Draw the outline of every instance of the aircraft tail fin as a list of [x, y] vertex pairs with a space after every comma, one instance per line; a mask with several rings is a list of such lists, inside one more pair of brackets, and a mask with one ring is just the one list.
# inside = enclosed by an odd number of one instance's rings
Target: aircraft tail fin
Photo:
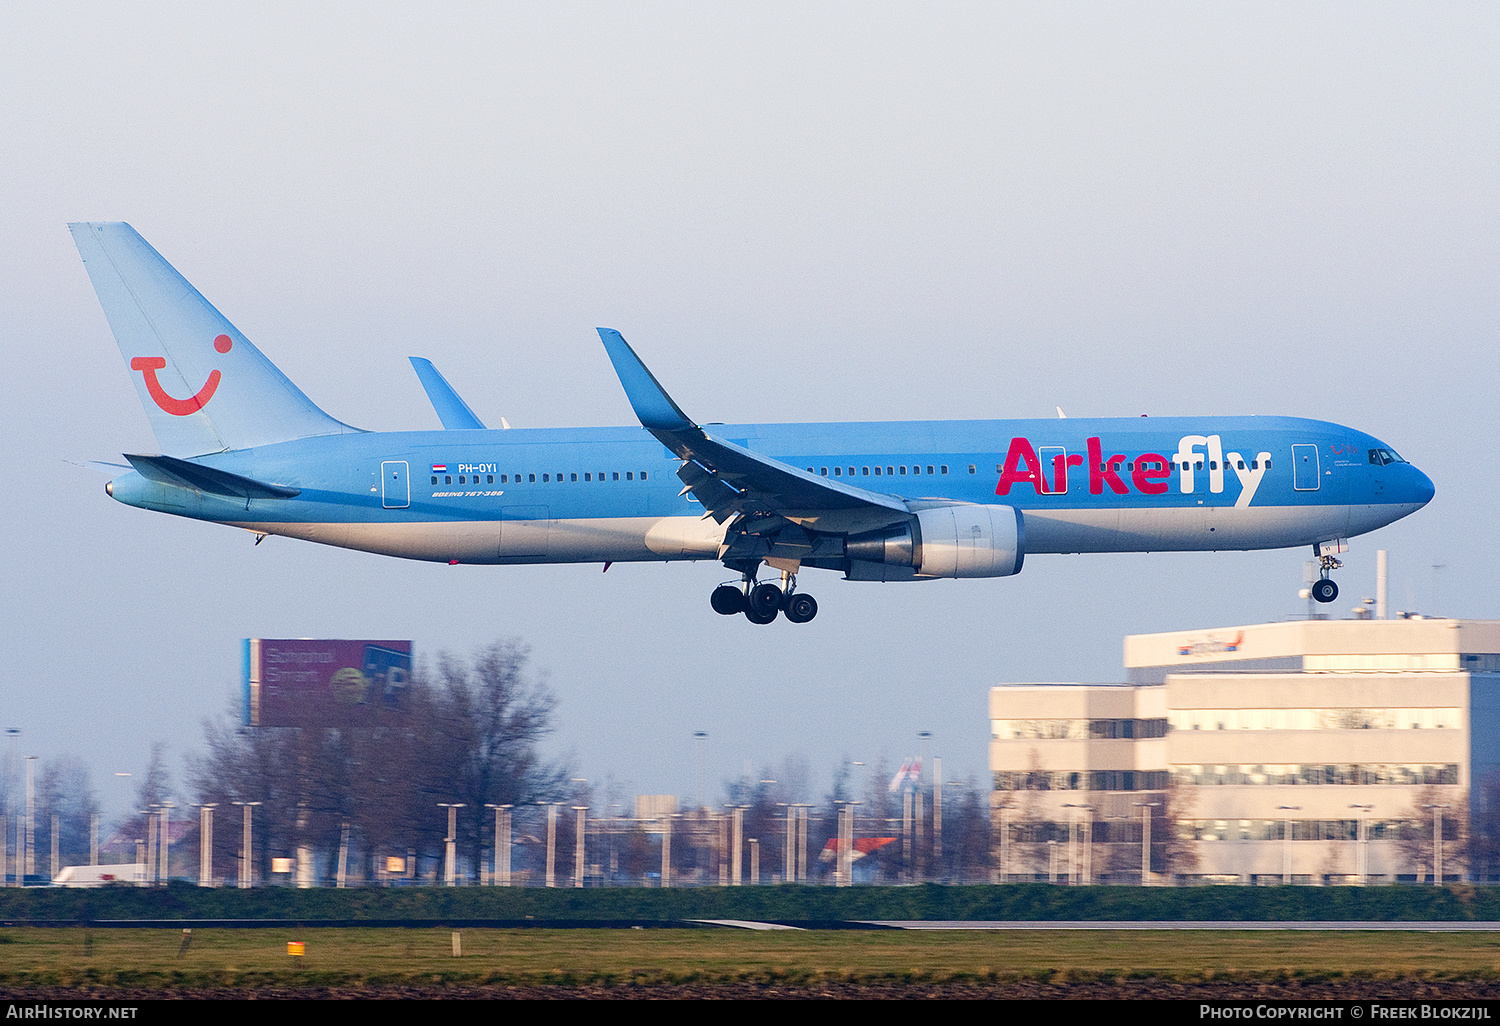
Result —
[[116, 223], [73, 223], [68, 225], [163, 452], [189, 456], [355, 430], [323, 412], [128, 224]]

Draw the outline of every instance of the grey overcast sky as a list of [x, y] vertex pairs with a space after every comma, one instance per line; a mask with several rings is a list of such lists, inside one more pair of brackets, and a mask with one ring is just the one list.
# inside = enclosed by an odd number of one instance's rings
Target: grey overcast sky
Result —
[[1432, 475], [1438, 497], [1419, 515], [1353, 543], [1337, 611], [1373, 591], [1374, 550], [1390, 550], [1392, 607], [1479, 618], [1500, 617], [1494, 511], [1500, 275], [1500, 9], [1489, 3], [755, 3], [8, 3], [0, 13], [0, 343], [4, 372], [0, 726], [21, 728], [26, 753], [84, 755], [113, 809], [127, 793], [111, 774], [141, 771], [153, 740], [168, 741], [176, 772], [237, 691], [242, 637], [411, 637], [424, 655], [518, 637], [561, 700], [552, 751], [572, 754], [578, 775], [631, 792], [693, 792], [692, 731], [706, 730], [709, 785], [800, 755], [823, 785], [839, 760], [900, 762], [927, 729], [949, 778], [986, 775], [986, 687], [1004, 680], [1119, 680], [1122, 634], [1275, 620], [1298, 613], [1305, 552], [1033, 557], [1015, 579], [894, 586], [808, 575], [823, 611], [811, 626], [758, 628], [707, 608], [718, 564], [481, 568], [410, 563], [153, 515], [110, 502], [98, 474], [66, 463], [157, 449], [64, 222], [127, 219], [329, 413], [367, 429], [438, 427], [405, 356], [431, 357], [489, 423], [552, 427], [634, 422], [592, 328], [618, 326], [689, 414], [707, 422], [876, 419], [1273, 413], [1324, 418], [1376, 433]]

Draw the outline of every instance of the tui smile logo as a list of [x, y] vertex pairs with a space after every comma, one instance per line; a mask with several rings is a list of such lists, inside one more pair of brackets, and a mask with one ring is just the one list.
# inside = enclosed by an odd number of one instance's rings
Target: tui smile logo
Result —
[[[222, 376], [218, 369], [212, 370], [202, 388], [194, 395], [181, 399], [172, 396], [162, 386], [157, 377], [157, 371], [166, 367], [166, 360], [162, 357], [134, 357], [130, 364], [132, 370], [142, 371], [147, 390], [154, 402], [167, 413], [174, 416], [186, 416], [196, 412], [207, 404], [215, 393]], [[233, 343], [229, 336], [222, 334], [214, 339], [214, 348], [221, 354], [229, 352]]]

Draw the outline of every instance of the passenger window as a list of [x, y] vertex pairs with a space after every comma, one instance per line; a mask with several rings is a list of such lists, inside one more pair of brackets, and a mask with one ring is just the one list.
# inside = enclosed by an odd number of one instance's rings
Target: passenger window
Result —
[[585, 482], [591, 482], [592, 478], [590, 472], [585, 472], [584, 477]]
[[577, 483], [578, 478], [577, 473], [570, 473], [570, 481]]
[[626, 481], [630, 481], [634, 479], [633, 472], [626, 472]]
[[438, 479], [436, 476], [432, 476], [431, 481], [432, 485], [436, 485], [438, 483]]
[[821, 476], [825, 477], [829, 476], [829, 471], [827, 467], [821, 467]]
[[444, 484], [452, 484], [452, 479], [451, 475], [445, 475], [444, 480]]
[[467, 483], [464, 475], [460, 475], [458, 481], [460, 485]]
[[619, 472], [612, 472], [612, 480], [619, 481], [620, 477]]
[[942, 475], [947, 475], [949, 471], [948, 465], [941, 465], [940, 470]]
[[914, 465], [912, 468], [913, 475], [920, 475], [921, 471], [920, 465]]
[[837, 477], [841, 476], [841, 472], [842, 468], [838, 467], [833, 467], [833, 476]]
[[877, 466], [874, 469], [874, 476], [881, 476], [881, 467]]
[[934, 468], [932, 465], [928, 465], [925, 472], [929, 475], [932, 475], [934, 472]]
[[901, 465], [899, 468], [899, 476], [905, 476], [907, 472], [907, 469], [905, 465]]
[[529, 483], [536, 483], [536, 474], [532, 473], [528, 475]]
[[885, 469], [887, 476], [894, 476], [894, 468], [891, 466], [887, 466]]
[[1237, 460], [1237, 469], [1241, 470], [1245, 469], [1245, 464], [1243, 460]]
[[639, 478], [643, 481], [646, 481], [648, 478], [648, 472], [642, 471]]
[[862, 476], [869, 476], [870, 472], [870, 468], [867, 466], [862, 468]]
[[501, 474], [501, 483], [508, 483], [508, 475]]
[[1252, 460], [1250, 464], [1250, 469], [1253, 470], [1258, 469], [1258, 460]]
[[976, 473], [976, 466], [972, 464], [968, 466], [968, 474], [972, 475]]

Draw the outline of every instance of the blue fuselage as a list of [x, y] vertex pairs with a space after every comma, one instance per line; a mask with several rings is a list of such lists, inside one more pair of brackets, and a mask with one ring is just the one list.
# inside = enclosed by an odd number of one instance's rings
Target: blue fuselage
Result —
[[[1296, 546], [1365, 533], [1405, 516], [1430, 500], [1435, 489], [1428, 477], [1369, 434], [1330, 423], [1281, 416], [744, 425], [709, 426], [712, 435], [799, 470], [902, 500], [916, 508], [929, 501], [1010, 506], [1023, 512], [1026, 552], [1245, 549]], [[449, 562], [515, 563], [715, 558], [724, 532], [681, 487], [678, 459], [643, 428], [463, 430], [325, 435], [200, 457], [193, 462], [299, 491], [291, 498], [240, 498], [165, 484], [129, 472], [111, 482], [110, 494], [129, 505], [364, 550]], [[873, 526], [791, 509], [787, 518], [815, 530], [849, 533]]]

